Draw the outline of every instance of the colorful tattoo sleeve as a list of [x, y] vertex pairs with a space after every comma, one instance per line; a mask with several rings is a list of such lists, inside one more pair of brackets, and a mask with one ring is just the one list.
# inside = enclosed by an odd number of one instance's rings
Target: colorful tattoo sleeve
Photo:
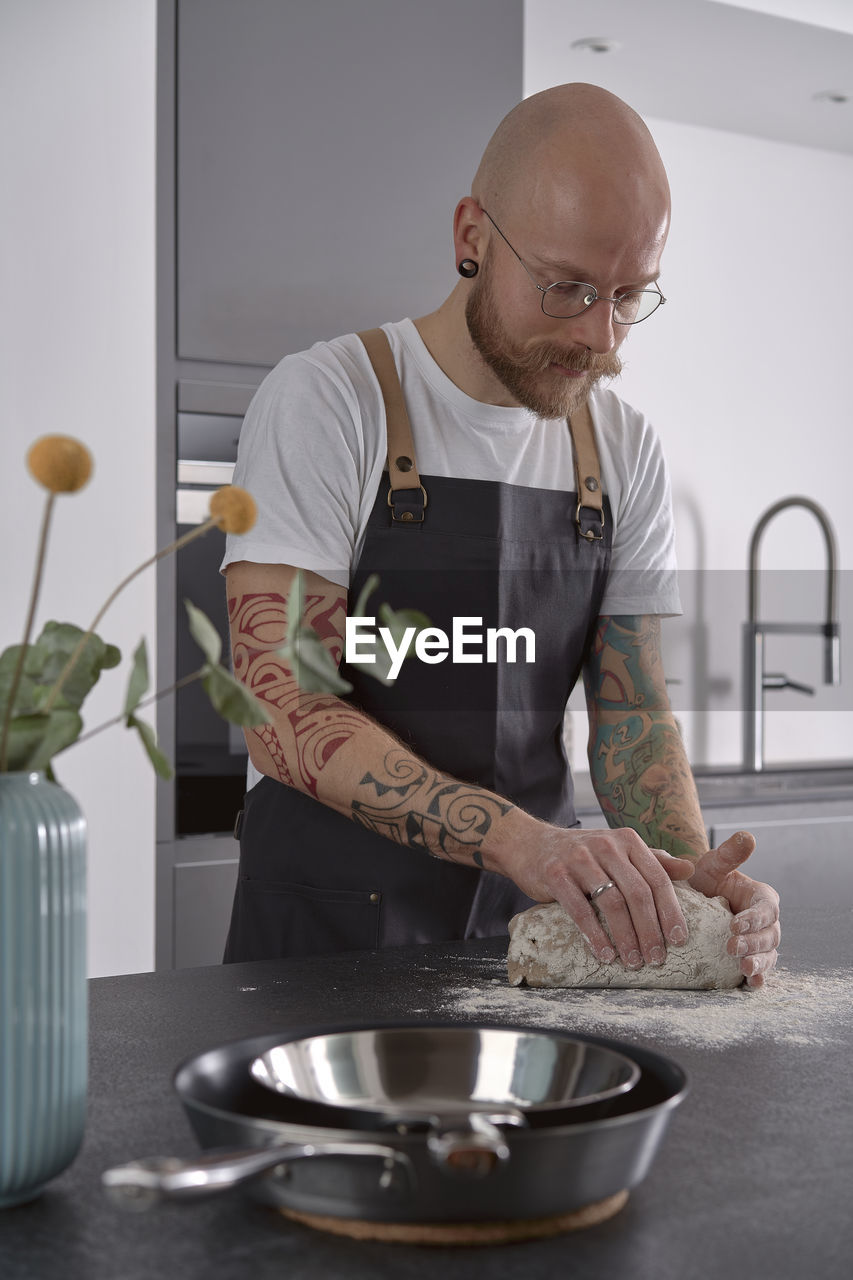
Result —
[[650, 847], [661, 848], [675, 856], [695, 856], [707, 849], [708, 844], [692, 773], [668, 698], [661, 659], [659, 618], [653, 617], [601, 617], [585, 673], [590, 728], [589, 755], [592, 782], [609, 826], [635, 828]]

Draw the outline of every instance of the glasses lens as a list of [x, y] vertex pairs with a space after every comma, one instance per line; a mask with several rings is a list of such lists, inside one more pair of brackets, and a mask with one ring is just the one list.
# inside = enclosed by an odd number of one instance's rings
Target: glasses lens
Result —
[[[546, 314], [555, 318], [572, 318], [581, 314], [591, 306], [598, 296], [593, 286], [583, 282], [563, 281], [551, 285], [542, 295], [542, 309]], [[614, 304], [614, 320], [621, 324], [635, 324], [647, 318], [664, 302], [661, 294], [656, 288], [623, 293]]]
[[618, 323], [625, 324], [637, 323], [649, 317], [661, 303], [663, 299], [659, 291], [650, 289], [622, 294], [619, 299], [614, 305], [614, 318]]
[[543, 294], [542, 301], [544, 313], [556, 318], [569, 318], [582, 313], [594, 302], [597, 295], [594, 287], [586, 283], [573, 281], [562, 281], [551, 285]]

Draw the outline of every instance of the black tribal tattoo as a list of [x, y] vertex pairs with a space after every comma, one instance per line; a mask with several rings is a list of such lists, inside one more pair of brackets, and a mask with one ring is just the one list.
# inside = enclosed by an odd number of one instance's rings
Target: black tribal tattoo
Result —
[[351, 817], [363, 826], [396, 842], [453, 861], [471, 862], [482, 868], [483, 860], [480, 848], [494, 821], [508, 813], [513, 806], [500, 800], [491, 793], [472, 784], [453, 780], [415, 760], [400, 748], [388, 753], [384, 761], [385, 771], [380, 778], [368, 771], [359, 784], [370, 789], [371, 801], [353, 800]]

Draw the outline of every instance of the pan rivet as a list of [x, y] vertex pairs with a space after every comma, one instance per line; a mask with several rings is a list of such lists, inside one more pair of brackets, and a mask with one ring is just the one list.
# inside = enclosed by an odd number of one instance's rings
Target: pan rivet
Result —
[[371, 904], [377, 904], [380, 900], [380, 896], [378, 893], [374, 892], [369, 895], [369, 900]]
[[282, 1163], [274, 1167], [272, 1171], [273, 1177], [280, 1181], [284, 1181], [290, 1178], [291, 1174], [291, 1168], [286, 1164]]
[[585, 486], [588, 491], [595, 492], [599, 487], [598, 481], [594, 476], [590, 476], [585, 479]]

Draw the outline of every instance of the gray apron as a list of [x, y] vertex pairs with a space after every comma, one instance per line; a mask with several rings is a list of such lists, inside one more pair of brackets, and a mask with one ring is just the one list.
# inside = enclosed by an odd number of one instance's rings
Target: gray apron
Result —
[[[419, 475], [399, 380], [384, 332], [361, 334], [382, 387], [388, 425], [389, 469], [382, 477], [349, 593], [351, 608], [370, 573], [379, 573], [380, 584], [369, 605], [417, 608], [450, 637], [455, 617], [481, 619], [467, 629], [484, 637], [483, 645], [468, 643], [467, 652], [485, 657], [487, 628], [531, 629], [535, 636], [535, 661], [528, 662], [521, 642], [512, 663], [498, 641], [498, 662], [428, 664], [411, 655], [391, 688], [347, 665], [341, 671], [355, 688], [349, 699], [391, 730], [429, 765], [455, 779], [492, 790], [539, 818], [561, 826], [578, 825], [562, 735], [564, 710], [591, 643], [607, 576], [612, 535], [611, 511], [601, 485], [591, 420], [586, 410], [571, 421], [577, 468], [577, 492], [536, 489], [497, 482]], [[411, 848], [381, 834], [368, 806], [353, 821], [306, 794], [266, 776], [249, 791], [239, 823], [240, 868], [224, 961], [233, 962], [506, 934], [509, 918], [532, 903], [510, 880], [497, 874], [429, 856], [413, 830]]]

